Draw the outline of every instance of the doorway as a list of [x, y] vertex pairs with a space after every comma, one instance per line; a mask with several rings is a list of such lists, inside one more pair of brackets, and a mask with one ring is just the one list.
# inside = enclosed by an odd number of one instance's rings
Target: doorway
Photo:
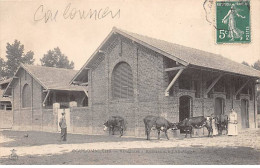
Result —
[[[192, 98], [188, 96], [181, 96], [179, 99], [179, 122], [183, 121], [186, 117], [187, 118], [191, 117], [191, 104]], [[184, 130], [180, 129], [180, 133], [184, 133]]]
[[241, 102], [241, 124], [242, 128], [249, 128], [249, 117], [248, 110], [249, 104], [247, 99], [242, 99]]
[[215, 115], [219, 115], [224, 114], [224, 104], [225, 100], [222, 98], [216, 98], [215, 101], [215, 106], [214, 113]]
[[183, 121], [185, 118], [189, 118], [191, 115], [190, 116], [191, 112], [191, 97], [187, 96], [181, 96], [179, 100], [179, 121]]

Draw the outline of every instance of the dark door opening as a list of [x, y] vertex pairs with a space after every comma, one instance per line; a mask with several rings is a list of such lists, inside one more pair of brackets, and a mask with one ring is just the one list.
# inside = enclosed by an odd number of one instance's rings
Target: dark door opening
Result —
[[216, 98], [215, 101], [215, 108], [214, 113], [215, 115], [219, 115], [224, 114], [224, 99], [222, 98]]
[[[185, 118], [189, 118], [191, 113], [191, 98], [187, 96], [182, 96], [181, 98], [180, 96], [179, 103], [179, 122], [183, 121]], [[183, 133], [184, 133], [184, 130], [180, 129], [180, 132]]]
[[242, 99], [241, 102], [241, 124], [242, 128], [249, 128], [249, 118], [248, 109], [249, 103], [248, 105], [248, 100], [244, 99]]

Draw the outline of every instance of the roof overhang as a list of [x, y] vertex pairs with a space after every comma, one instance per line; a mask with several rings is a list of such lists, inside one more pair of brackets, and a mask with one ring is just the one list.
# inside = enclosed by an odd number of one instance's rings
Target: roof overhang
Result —
[[223, 72], [224, 74], [228, 74], [236, 76], [246, 77], [250, 77], [255, 79], [257, 83], [258, 79], [260, 83], [260, 76], [253, 76], [245, 75], [237, 73], [233, 73], [231, 72], [218, 69], [216, 69], [204, 67], [199, 66], [190, 64], [188, 67], [191, 68], [203, 70], [207, 71], [216, 72]]

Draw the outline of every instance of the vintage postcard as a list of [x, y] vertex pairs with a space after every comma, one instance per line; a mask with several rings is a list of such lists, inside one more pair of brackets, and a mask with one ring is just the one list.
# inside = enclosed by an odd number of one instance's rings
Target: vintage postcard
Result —
[[259, 134], [260, 118], [260, 0], [133, 0], [129, 1], [121, 0], [94, 1], [90, 0], [62, 0], [58, 1], [46, 0], [0, 0], [0, 165], [258, 165], [260, 152]]

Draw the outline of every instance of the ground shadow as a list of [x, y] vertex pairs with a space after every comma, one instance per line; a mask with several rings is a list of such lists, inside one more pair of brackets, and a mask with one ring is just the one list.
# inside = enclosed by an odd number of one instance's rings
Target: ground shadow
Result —
[[142, 141], [146, 140], [144, 138], [128, 137], [124, 137], [124, 136], [120, 138], [118, 135], [94, 135], [74, 134], [68, 134], [67, 137], [67, 141], [65, 142], [61, 142], [60, 139], [60, 134], [58, 133], [41, 132], [33, 131], [17, 131], [5, 130], [0, 132], [4, 137], [12, 139], [14, 141], [0, 143], [0, 146], [4, 147], [8, 147], [29, 146], [35, 146], [51, 144], [64, 144], [62, 143], [69, 144], [92, 143], [95, 142], [110, 142], [131, 141]]

